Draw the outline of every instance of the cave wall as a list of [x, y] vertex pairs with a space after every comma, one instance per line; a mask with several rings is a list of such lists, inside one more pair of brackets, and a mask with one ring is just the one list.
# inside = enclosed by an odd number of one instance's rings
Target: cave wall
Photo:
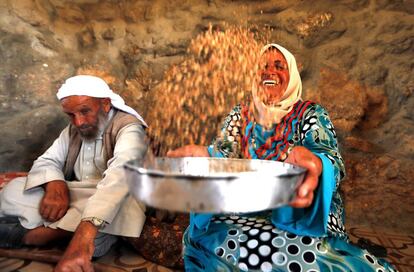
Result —
[[413, 232], [414, 224], [409, 216], [414, 212], [414, 189], [411, 182], [414, 172], [411, 166], [414, 161], [414, 95], [414, 2], [401, 0], [283, 1], [159, 0], [151, 1], [103, 0], [8, 0], [0, 2], [0, 122], [3, 128], [0, 133], [0, 171], [28, 171], [32, 161], [50, 145], [68, 121], [62, 113], [55, 95], [57, 89], [66, 78], [79, 73], [95, 74], [103, 77], [125, 100], [145, 117], [151, 109], [154, 90], [164, 79], [164, 74], [172, 65], [180, 63], [186, 56], [187, 48], [193, 38], [207, 30], [210, 24], [219, 29], [231, 25], [254, 26], [258, 32], [264, 26], [271, 30], [270, 40], [282, 44], [294, 53], [298, 61], [304, 86], [304, 98], [319, 102], [328, 109], [339, 136], [340, 146], [347, 165], [347, 177], [343, 182], [342, 188], [350, 221], [361, 223], [385, 222], [383, 226]]

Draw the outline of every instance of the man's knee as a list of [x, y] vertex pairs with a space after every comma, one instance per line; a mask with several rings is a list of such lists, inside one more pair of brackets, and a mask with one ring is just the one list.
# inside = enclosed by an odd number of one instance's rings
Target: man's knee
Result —
[[5, 185], [1, 192], [1, 196], [0, 201], [1, 207], [6, 204], [9, 205], [15, 201], [16, 199], [16, 195], [21, 195], [24, 190], [26, 179], [25, 177], [19, 177], [12, 180]]
[[98, 233], [94, 241], [95, 250], [94, 251], [93, 257], [100, 257], [106, 254], [116, 242], [118, 240], [117, 236], [109, 234], [102, 233]]
[[43, 222], [38, 210], [39, 204], [43, 196], [44, 192], [42, 188], [35, 188], [25, 191], [26, 177], [20, 177], [10, 181], [3, 189], [0, 193], [0, 210], [2, 215], [10, 215], [19, 217], [20, 221], [25, 228], [32, 229], [42, 224]]

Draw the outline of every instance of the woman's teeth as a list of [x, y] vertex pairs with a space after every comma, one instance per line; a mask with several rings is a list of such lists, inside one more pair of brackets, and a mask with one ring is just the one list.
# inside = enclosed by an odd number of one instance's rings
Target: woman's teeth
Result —
[[264, 80], [262, 83], [263, 85], [268, 86], [274, 86], [279, 84], [280, 83], [279, 80]]

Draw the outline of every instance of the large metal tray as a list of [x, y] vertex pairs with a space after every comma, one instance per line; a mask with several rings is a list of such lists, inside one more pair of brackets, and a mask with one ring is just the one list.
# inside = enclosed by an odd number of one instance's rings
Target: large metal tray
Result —
[[142, 162], [134, 160], [129, 162], [125, 165], [129, 187], [131, 192], [136, 199], [152, 207], [174, 211], [191, 212], [235, 213], [259, 211], [274, 208], [288, 203], [293, 199], [297, 187], [303, 180], [306, 170], [290, 164], [273, 161], [238, 159], [228, 159], [197, 157], [185, 157], [183, 158], [156, 158], [151, 166], [143, 167]]

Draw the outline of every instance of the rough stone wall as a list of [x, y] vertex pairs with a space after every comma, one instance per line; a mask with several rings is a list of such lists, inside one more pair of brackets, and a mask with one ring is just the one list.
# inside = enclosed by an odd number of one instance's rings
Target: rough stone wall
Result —
[[121, 0], [5, 0], [0, 2], [0, 119], [2, 126], [0, 134], [0, 171], [28, 171], [33, 160], [47, 148], [67, 122], [54, 95], [59, 85], [68, 77], [78, 73], [88, 73], [100, 75], [134, 107], [146, 117], [154, 89], [163, 80], [164, 72], [184, 59], [190, 40], [207, 29], [209, 23], [218, 27], [225, 27], [223, 23], [260, 27], [267, 26], [272, 30], [270, 40], [282, 44], [296, 55], [304, 85], [304, 97], [319, 102], [328, 109], [339, 134], [341, 149], [347, 164], [347, 177], [342, 184], [350, 223], [366, 224], [377, 222], [384, 226], [413, 233], [414, 223], [410, 219], [414, 209], [413, 177], [414, 147], [414, 23], [414, 2], [407, 0], [284, 1], [168, 0], [141, 1]]

